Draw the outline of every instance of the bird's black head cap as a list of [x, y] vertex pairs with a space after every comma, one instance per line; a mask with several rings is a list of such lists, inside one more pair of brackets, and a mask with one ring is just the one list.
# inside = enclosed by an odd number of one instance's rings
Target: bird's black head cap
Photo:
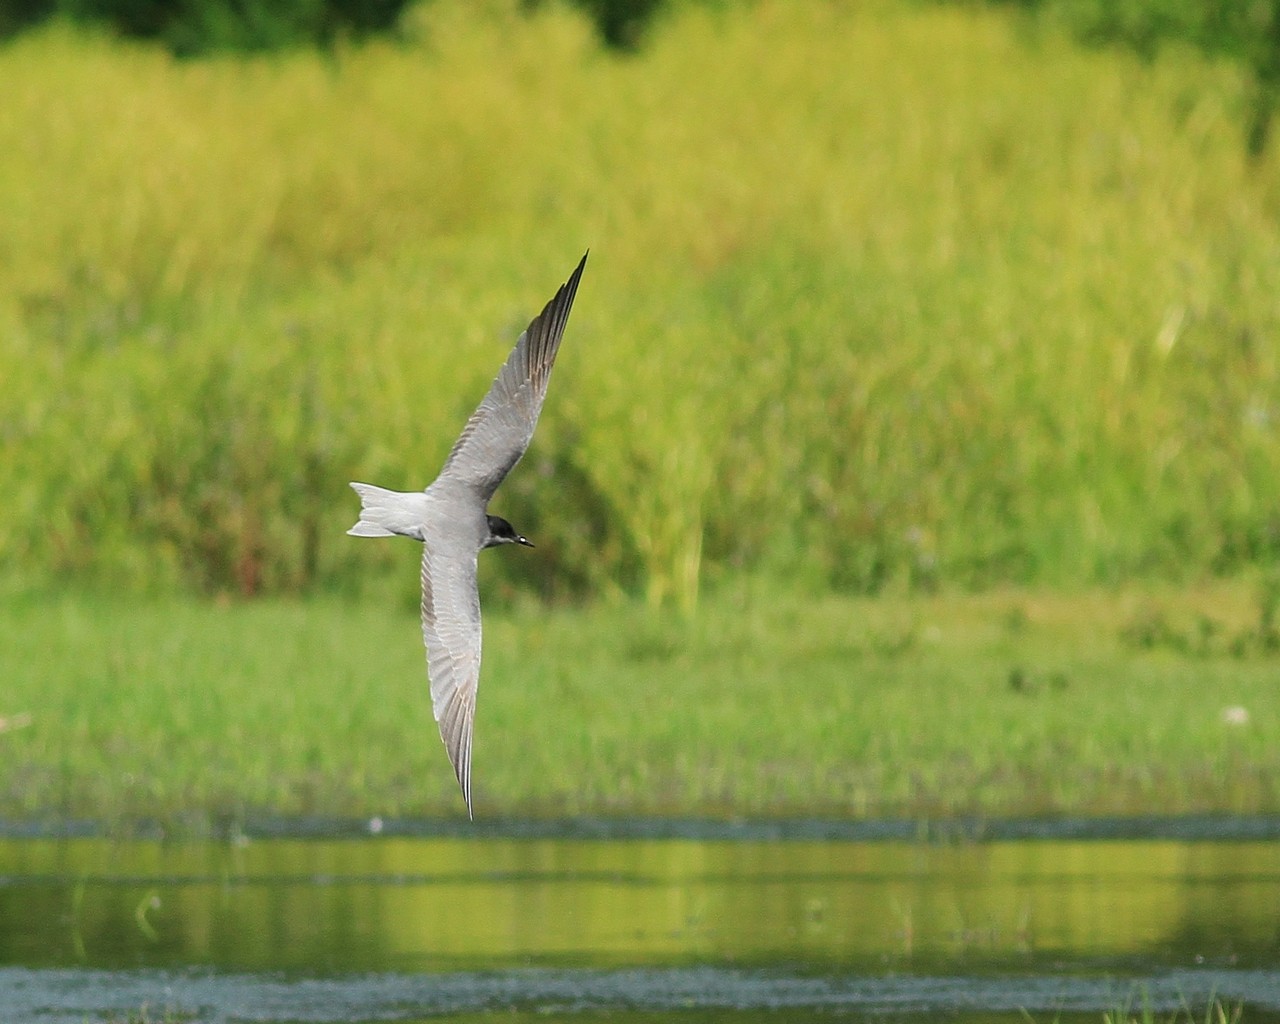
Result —
[[535, 546], [522, 535], [519, 535], [508, 521], [498, 516], [487, 515], [489, 535], [484, 546], [487, 547], [510, 543], [514, 543], [531, 547]]

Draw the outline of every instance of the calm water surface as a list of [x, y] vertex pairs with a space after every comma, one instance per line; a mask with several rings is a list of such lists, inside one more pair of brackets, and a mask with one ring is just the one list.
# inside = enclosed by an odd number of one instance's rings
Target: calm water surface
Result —
[[194, 1021], [337, 1021], [461, 1019], [502, 1011], [503, 1019], [665, 1021], [827, 1020], [834, 1015], [981, 1020], [1101, 1018], [1100, 1011], [1146, 1000], [1158, 1008], [1196, 1007], [1215, 997], [1245, 1006], [1245, 1020], [1280, 1020], [1280, 842], [1010, 841], [954, 843], [487, 838], [257, 839], [222, 844], [39, 838], [0, 841], [0, 1020], [72, 1021], [121, 1019], [140, 1008]]

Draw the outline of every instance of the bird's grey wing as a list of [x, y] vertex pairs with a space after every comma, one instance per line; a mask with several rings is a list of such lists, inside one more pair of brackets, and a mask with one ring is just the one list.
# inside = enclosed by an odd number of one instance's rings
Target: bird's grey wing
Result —
[[441, 477], [450, 477], [475, 489], [487, 502], [507, 474], [523, 455], [531, 439], [543, 404], [550, 375], [587, 257], [585, 254], [568, 280], [522, 334], [484, 399], [469, 419], [441, 471]]
[[477, 584], [476, 557], [474, 552], [458, 557], [434, 552], [429, 538], [424, 547], [421, 577], [422, 587], [421, 613], [433, 710], [441, 736], [456, 774], [470, 817], [472, 813], [471, 778], [472, 731], [481, 657], [481, 621]]

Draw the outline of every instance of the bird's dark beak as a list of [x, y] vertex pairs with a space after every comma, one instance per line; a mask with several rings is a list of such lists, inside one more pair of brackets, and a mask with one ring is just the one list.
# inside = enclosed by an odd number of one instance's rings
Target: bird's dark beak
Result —
[[518, 544], [532, 548], [536, 546], [533, 543], [523, 536], [517, 535], [516, 539]]

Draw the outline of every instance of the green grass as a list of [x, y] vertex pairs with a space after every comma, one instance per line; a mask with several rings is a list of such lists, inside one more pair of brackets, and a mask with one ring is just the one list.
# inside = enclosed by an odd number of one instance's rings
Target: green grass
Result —
[[[1247, 1020], [1240, 1006], [1227, 1006], [1216, 1000], [1199, 1015], [1189, 1008], [1174, 1013], [1162, 1014], [1144, 1007], [1136, 1016], [1128, 1006], [1115, 1011], [1104, 1011], [1101, 1017], [1102, 1024], [1237, 1024]], [[122, 1018], [110, 1018], [110, 1024], [182, 1024], [190, 1018], [183, 1014], [174, 1015], [167, 1012], [158, 1018], [144, 1007], [138, 1013]], [[969, 1012], [959, 1019], [966, 1021], [1013, 1021], [1015, 1017], [1008, 1013], [995, 1013], [988, 1015]], [[594, 1019], [596, 1015], [588, 1016], [581, 1013], [560, 1017], [539, 1011], [538, 1019], [553, 1024], [562, 1020], [568, 1022]], [[669, 1014], [645, 1014], [630, 1010], [626, 1019], [639, 1023], [648, 1021], [663, 1022], [671, 1019]], [[480, 1024], [491, 1019], [490, 1014], [478, 1015], [465, 1014], [451, 1017], [458, 1024]], [[1065, 1019], [1081, 1023], [1095, 1019], [1090, 1015], [1078, 1012]], [[1037, 1017], [1024, 1012], [1022, 1019], [1026, 1024], [1037, 1024]], [[1054, 1024], [1061, 1024], [1064, 1018], [1061, 1014], [1047, 1019]], [[523, 1012], [518, 1019], [533, 1016]]]
[[8, 83], [0, 125], [0, 494], [0, 575], [43, 586], [87, 581], [139, 594], [348, 592], [402, 577], [385, 546], [348, 543], [352, 477], [400, 487], [427, 483], [517, 333], [590, 245], [593, 253], [534, 448], [498, 504], [549, 556], [536, 576], [511, 561], [495, 570], [505, 586], [546, 596], [624, 594], [689, 610], [703, 589], [746, 571], [818, 592], [1206, 577], [1276, 556], [1280, 450], [1280, 159], [1249, 163], [1240, 142], [1247, 87], [1239, 70], [1171, 51], [1150, 62], [1086, 48], [999, 11], [887, 2], [682, 5], [656, 24], [643, 52], [625, 59], [601, 50], [584, 18], [562, 6], [432, 0], [412, 15], [405, 40], [265, 58], [175, 62], [159, 50], [50, 27], [0, 48], [0, 79]]
[[[1253, 589], [1234, 583], [1196, 592], [1122, 590], [1060, 595], [1023, 591], [913, 599], [779, 598], [747, 588], [716, 593], [692, 620], [629, 603], [578, 610], [526, 607], [489, 616], [475, 742], [474, 781], [477, 814], [899, 815], [1231, 812], [1280, 811], [1274, 657], [1133, 644], [1125, 627], [1156, 609], [1173, 624], [1211, 613], [1225, 631], [1246, 629], [1255, 615]], [[462, 803], [431, 717], [418, 628], [410, 608], [360, 602], [146, 603], [66, 595], [6, 600], [0, 666], [8, 731], [0, 732], [0, 814], [27, 818], [85, 816], [110, 821], [141, 817], [223, 820], [254, 811], [348, 815], [460, 815]], [[1223, 709], [1246, 708], [1247, 722], [1233, 723]]]
[[1239, 142], [1247, 86], [1238, 70], [1171, 50], [1152, 61], [1089, 50], [1001, 11], [898, 3], [686, 5], [664, 17], [637, 56], [604, 53], [584, 19], [561, 5], [435, 0], [416, 9], [404, 40], [263, 58], [190, 61], [53, 25], [0, 48], [0, 224], [0, 612], [3, 616], [0, 814], [123, 816], [197, 812], [456, 813], [459, 803], [427, 706], [409, 545], [352, 541], [350, 478], [409, 488], [427, 483], [519, 330], [590, 245], [592, 254], [535, 445], [494, 504], [539, 545], [528, 557], [486, 558], [487, 653], [475, 744], [479, 813], [568, 812], [935, 814], [1278, 809], [1273, 688], [1277, 590], [1207, 580], [1261, 576], [1280, 553], [1280, 157], [1250, 162]]
[[1145, 998], [1145, 993], [1141, 993], [1140, 1007], [1128, 1002], [1115, 1010], [1103, 1013], [1103, 1024], [1181, 1024], [1236, 1024], [1244, 1018], [1243, 1007], [1239, 1004], [1226, 1004], [1215, 998], [1198, 1013], [1192, 1007], [1185, 1005], [1178, 1011], [1171, 1013], [1159, 1013], [1152, 1009]]
[[[1215, 999], [1198, 1014], [1190, 1007], [1169, 1013], [1159, 1013], [1145, 1006], [1137, 1012], [1127, 1005], [1113, 1011], [1104, 1011], [1101, 1016], [1101, 1024], [1237, 1024], [1248, 1019], [1239, 1005], [1227, 1005]], [[180, 1024], [191, 1019], [188, 1015], [168, 1012], [159, 1017], [144, 1007], [139, 1011], [122, 1018], [110, 1018], [110, 1024]], [[539, 1010], [537, 1019], [550, 1023], [603, 1019], [608, 1015], [576, 1013], [562, 1016]], [[986, 1014], [970, 1011], [957, 1019], [967, 1022], [1004, 1022], [1018, 1019], [1015, 1015], [1005, 1012]], [[641, 1024], [665, 1022], [671, 1019], [670, 1014], [629, 1011], [626, 1019]], [[1061, 1024], [1065, 1020], [1078, 1024], [1096, 1019], [1094, 1015], [1079, 1012], [1065, 1017], [1061, 1013], [1051, 1018], [1040, 1018], [1054, 1024]], [[458, 1024], [480, 1024], [491, 1019], [491, 1014], [463, 1014], [450, 1017]], [[1037, 1024], [1037, 1017], [1024, 1011], [1021, 1017], [1024, 1024]], [[520, 1020], [533, 1017], [533, 1013], [525, 1011], [512, 1019]], [[732, 1019], [726, 1010], [725, 1019]]]

